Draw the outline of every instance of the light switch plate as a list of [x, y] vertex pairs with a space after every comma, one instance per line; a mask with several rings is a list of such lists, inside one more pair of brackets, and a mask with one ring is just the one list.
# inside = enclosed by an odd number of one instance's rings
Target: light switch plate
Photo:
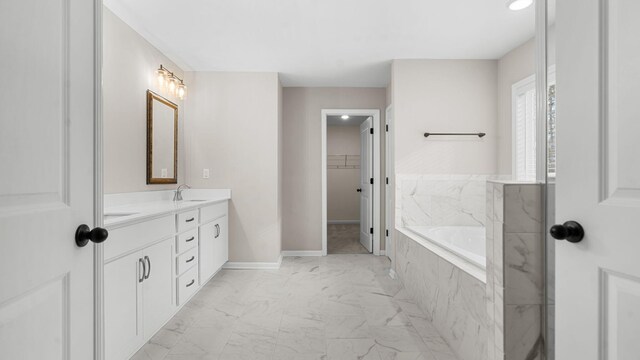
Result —
[[162, 168], [161, 171], [161, 178], [167, 178], [168, 176], [168, 170], [166, 168]]
[[203, 176], [202, 174], [203, 179], [207, 179], [210, 178], [210, 173], [209, 169], [203, 169]]

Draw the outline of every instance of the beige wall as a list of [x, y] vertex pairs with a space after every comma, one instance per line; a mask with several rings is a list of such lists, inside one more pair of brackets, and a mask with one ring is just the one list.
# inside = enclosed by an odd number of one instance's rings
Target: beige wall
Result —
[[[334, 168], [329, 168], [327, 171], [327, 217], [329, 222], [336, 221], [359, 221], [360, 217], [360, 194], [355, 190], [360, 187], [360, 169]], [[360, 155], [360, 126], [327, 126], [327, 155]]]
[[146, 185], [146, 91], [149, 89], [162, 95], [179, 106], [178, 183], [184, 182], [185, 162], [183, 123], [185, 119], [183, 102], [160, 91], [155, 80], [155, 71], [162, 64], [175, 72], [177, 76], [183, 78], [183, 71], [109, 10], [105, 8], [103, 14], [103, 62], [104, 170], [104, 193], [114, 193], [168, 189], [173, 189], [176, 185]]
[[[497, 170], [497, 64], [497, 60], [394, 60], [392, 67], [392, 100], [394, 109], [395, 133], [395, 174], [494, 174]], [[422, 135], [426, 132], [484, 132], [488, 134], [482, 139], [467, 137], [436, 137], [425, 139]]]
[[[232, 198], [230, 204], [230, 262], [276, 262], [281, 253], [280, 183], [280, 119], [279, 104], [280, 85], [277, 73], [251, 73], [189, 72], [186, 77], [191, 85], [188, 97], [185, 101], [189, 120], [186, 125], [188, 162], [187, 181], [196, 188], [231, 188]], [[203, 168], [210, 169], [210, 179], [202, 179]]]
[[498, 114], [498, 173], [505, 175], [512, 175], [512, 86], [516, 83], [530, 76], [535, 74], [535, 41], [532, 39], [506, 54], [498, 61], [498, 89], [499, 93], [498, 104], [499, 113]]
[[[282, 246], [283, 250], [309, 251], [322, 249], [321, 224], [321, 110], [330, 108], [355, 109], [380, 109], [383, 123], [386, 98], [385, 88], [284, 88], [283, 95], [283, 183], [283, 197]], [[380, 184], [383, 192], [385, 187]], [[384, 230], [380, 224], [380, 231]], [[380, 138], [384, 139], [383, 132]]]

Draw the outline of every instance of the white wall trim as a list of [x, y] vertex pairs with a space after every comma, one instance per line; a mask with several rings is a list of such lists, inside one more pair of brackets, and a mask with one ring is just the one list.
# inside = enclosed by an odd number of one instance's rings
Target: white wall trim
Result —
[[380, 250], [380, 256], [386, 256], [386, 250]]
[[380, 255], [381, 223], [380, 209], [381, 203], [381, 196], [380, 185], [382, 180], [381, 165], [381, 147], [380, 140], [381, 122], [380, 109], [321, 109], [321, 144], [322, 148], [321, 152], [322, 196], [322, 217], [321, 222], [322, 230], [322, 252], [323, 256], [327, 256], [327, 158], [327, 117], [333, 115], [368, 116], [373, 116], [373, 127], [375, 136], [373, 137], [374, 153], [373, 175], [374, 179], [373, 194], [374, 223], [373, 246], [373, 255]]
[[327, 224], [358, 224], [361, 222], [358, 220], [328, 220]]
[[282, 256], [285, 257], [306, 257], [323, 256], [323, 254], [322, 250], [316, 250], [312, 251], [282, 251]]
[[280, 268], [282, 262], [283, 256], [281, 254], [276, 262], [227, 262], [223, 267], [223, 269], [236, 270], [276, 270]]

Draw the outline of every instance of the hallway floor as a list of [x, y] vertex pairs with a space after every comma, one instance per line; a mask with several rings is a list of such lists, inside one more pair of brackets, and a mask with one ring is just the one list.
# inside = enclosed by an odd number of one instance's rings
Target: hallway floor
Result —
[[389, 258], [369, 255], [330, 255], [325, 257], [286, 257], [279, 270], [222, 270], [147, 344], [132, 359], [138, 360], [193, 360], [197, 359], [216, 360], [289, 360], [352, 359], [375, 360], [456, 360], [455, 356], [414, 302], [408, 299], [399, 282], [388, 277]]
[[328, 254], [370, 254], [367, 250], [360, 242], [360, 224], [329, 224], [327, 234], [327, 248]]

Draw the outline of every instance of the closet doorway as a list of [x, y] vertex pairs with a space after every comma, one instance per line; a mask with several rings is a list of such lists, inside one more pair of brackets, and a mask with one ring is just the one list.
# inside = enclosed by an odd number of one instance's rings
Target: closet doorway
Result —
[[379, 110], [323, 110], [322, 115], [323, 197], [323, 254], [379, 254], [380, 238], [376, 231], [380, 216], [380, 192], [378, 184], [379, 174], [380, 148], [378, 132], [380, 128]]

